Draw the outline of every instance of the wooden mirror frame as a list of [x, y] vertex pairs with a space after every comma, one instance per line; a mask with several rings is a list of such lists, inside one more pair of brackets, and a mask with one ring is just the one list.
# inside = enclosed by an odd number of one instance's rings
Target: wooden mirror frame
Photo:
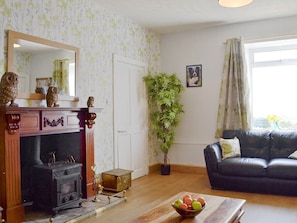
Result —
[[[7, 65], [7, 71], [15, 72], [14, 71], [14, 43], [19, 39], [28, 41], [57, 48], [65, 49], [67, 50], [74, 51], [75, 55], [75, 95], [76, 93], [77, 86], [76, 82], [79, 68], [79, 48], [61, 43], [26, 34], [9, 30], [8, 31], [8, 38], [7, 42], [8, 46]], [[45, 98], [45, 95], [40, 93], [35, 93], [19, 92], [17, 99], [22, 99], [41, 100]], [[73, 96], [59, 95], [59, 100], [70, 101], [79, 101], [79, 97]]]

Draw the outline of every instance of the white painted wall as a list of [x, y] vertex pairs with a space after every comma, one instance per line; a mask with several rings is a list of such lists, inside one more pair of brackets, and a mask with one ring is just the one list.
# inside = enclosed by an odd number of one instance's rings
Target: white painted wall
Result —
[[[271, 20], [266, 20], [255, 22], [235, 24], [174, 34], [166, 34], [161, 37], [161, 69], [163, 72], [176, 73], [181, 79], [186, 87], [186, 65], [202, 64], [202, 87], [194, 88], [186, 88], [183, 95], [182, 102], [184, 105], [185, 112], [177, 131], [175, 143], [169, 153], [169, 156], [171, 164], [177, 164], [197, 166], [205, 166], [203, 150], [207, 144], [217, 141], [214, 136], [216, 128], [216, 121], [221, 79], [225, 49], [224, 43], [227, 39], [235, 37], [241, 37], [245, 40], [249, 40], [296, 34], [297, 32], [297, 16]], [[160, 154], [160, 161], [162, 160]]]

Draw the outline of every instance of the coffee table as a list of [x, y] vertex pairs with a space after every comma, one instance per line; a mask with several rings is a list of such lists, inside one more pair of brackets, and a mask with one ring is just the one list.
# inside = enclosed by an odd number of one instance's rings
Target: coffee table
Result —
[[[216, 196], [204, 194], [200, 194], [189, 192], [184, 191], [177, 194], [164, 201], [154, 208], [150, 210], [144, 214], [134, 219], [133, 223], [175, 223], [186, 222], [213, 223], [238, 223], [244, 212], [242, 208], [246, 201], [242, 199], [230, 198], [228, 197]], [[206, 205], [203, 211], [199, 213], [196, 217], [192, 218], [184, 218], [175, 211], [171, 205], [175, 200], [182, 198], [185, 194], [191, 194], [194, 198], [200, 196], [205, 197]]]

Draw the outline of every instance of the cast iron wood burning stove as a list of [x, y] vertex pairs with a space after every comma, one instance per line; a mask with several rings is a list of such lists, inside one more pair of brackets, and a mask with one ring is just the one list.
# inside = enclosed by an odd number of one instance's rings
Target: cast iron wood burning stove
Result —
[[33, 167], [33, 204], [35, 207], [44, 209], [52, 212], [55, 217], [58, 211], [63, 209], [77, 207], [81, 207], [81, 178], [81, 170], [82, 164], [76, 163], [57, 162], [52, 164], [45, 164], [37, 165]]

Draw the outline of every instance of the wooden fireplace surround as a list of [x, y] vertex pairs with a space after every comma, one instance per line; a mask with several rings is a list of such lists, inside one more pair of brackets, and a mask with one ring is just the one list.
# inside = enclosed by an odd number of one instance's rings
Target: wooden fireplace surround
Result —
[[101, 108], [59, 108], [31, 107], [0, 107], [0, 205], [3, 209], [2, 217], [8, 222], [15, 223], [24, 221], [24, 207], [22, 203], [21, 184], [20, 142], [20, 137], [31, 136], [69, 133], [76, 132], [80, 132], [80, 158], [79, 162], [82, 163], [82, 189], [83, 197], [88, 197], [93, 195], [92, 186], [92, 181], [93, 173], [91, 168], [94, 164], [94, 128], [96, 113], [100, 112]]

